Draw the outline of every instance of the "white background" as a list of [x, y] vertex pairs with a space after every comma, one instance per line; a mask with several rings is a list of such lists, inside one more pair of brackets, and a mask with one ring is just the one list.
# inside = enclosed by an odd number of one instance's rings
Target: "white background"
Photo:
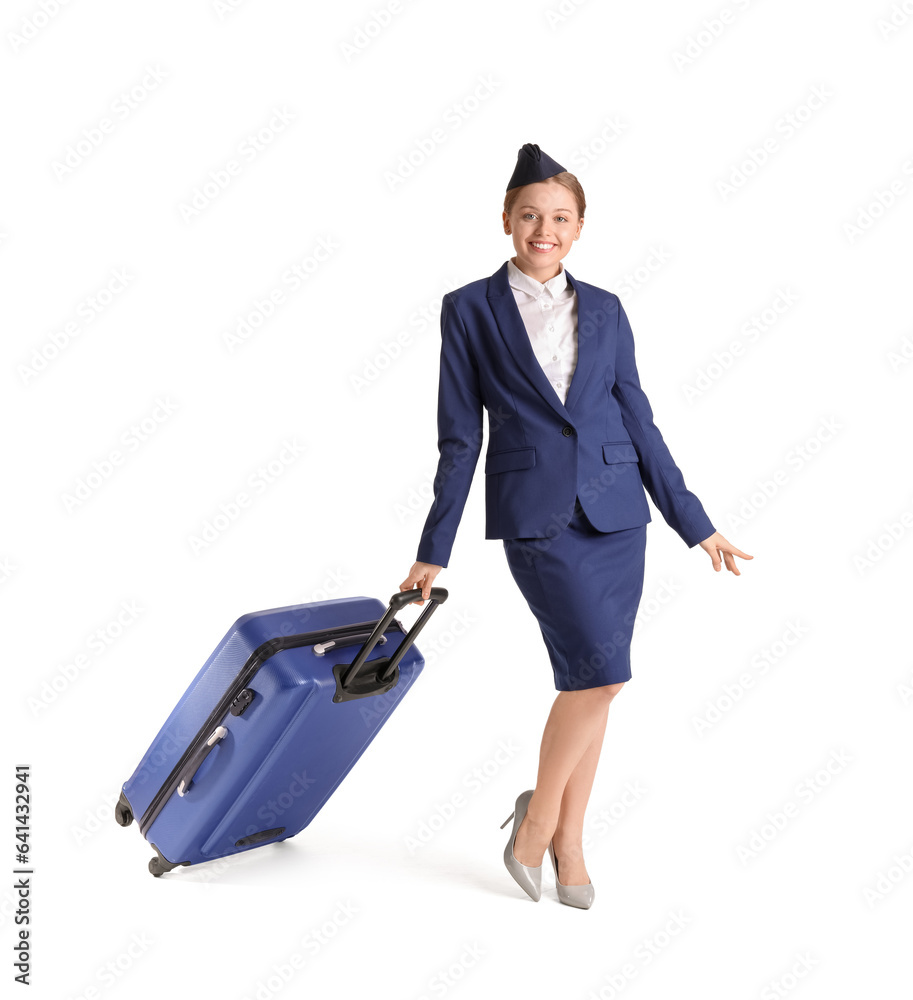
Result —
[[[2, 73], [3, 493], [0, 602], [7, 639], [1, 867], [14, 869], [14, 764], [30, 764], [33, 795], [33, 997], [276, 996], [670, 997], [684, 986], [711, 997], [908, 995], [913, 813], [909, 793], [913, 672], [909, 648], [910, 429], [913, 3], [754, 2], [550, 3], [303, 4], [285, 1], [127, 3], [5, 4]], [[427, 666], [415, 689], [311, 826], [294, 840], [153, 880], [141, 836], [115, 825], [110, 806], [173, 705], [230, 623], [245, 612], [339, 596], [391, 596], [413, 563], [435, 471], [440, 297], [451, 288], [494, 272], [514, 251], [499, 222], [504, 190], [522, 143], [535, 142], [579, 177], [588, 196], [585, 231], [565, 263], [574, 276], [618, 292], [634, 327], [641, 380], [672, 453], [720, 532], [754, 557], [736, 578], [683, 544], [654, 508], [632, 681], [614, 702], [590, 808], [586, 857], [597, 900], [588, 912], [558, 905], [546, 857], [543, 898], [534, 905], [504, 871], [502, 822], [535, 778], [540, 734], [555, 692], [545, 646], [496, 541], [484, 541], [484, 475], [478, 470], [443, 585], [451, 592], [419, 641]], [[2, 889], [3, 978], [12, 984], [13, 892]], [[295, 291], [282, 276], [324, 244], [335, 247]], [[245, 318], [258, 326], [237, 344], [227, 339]], [[276, 288], [285, 295], [269, 316], [255, 315]], [[241, 171], [198, 196], [235, 159]], [[209, 521], [214, 540], [194, 548]]]

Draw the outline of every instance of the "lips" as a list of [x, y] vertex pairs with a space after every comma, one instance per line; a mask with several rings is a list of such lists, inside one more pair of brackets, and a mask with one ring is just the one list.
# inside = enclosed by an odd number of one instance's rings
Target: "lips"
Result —
[[529, 245], [535, 250], [540, 253], [545, 253], [550, 252], [555, 248], [556, 244], [550, 243], [545, 243], [537, 241], [529, 241]]

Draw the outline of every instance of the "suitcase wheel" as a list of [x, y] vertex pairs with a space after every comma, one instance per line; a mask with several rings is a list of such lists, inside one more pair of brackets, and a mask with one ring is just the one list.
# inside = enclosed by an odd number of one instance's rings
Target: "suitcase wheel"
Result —
[[171, 862], [163, 856], [157, 846], [154, 843], [150, 845], [156, 850], [156, 855], [148, 862], [148, 869], [153, 876], [160, 877], [163, 873], [168, 872], [177, 867], [182, 866], [190, 865], [191, 861], [179, 862]]
[[117, 823], [123, 827], [128, 827], [133, 821], [134, 817], [129, 803], [125, 796], [123, 790], [115, 807], [114, 813]]

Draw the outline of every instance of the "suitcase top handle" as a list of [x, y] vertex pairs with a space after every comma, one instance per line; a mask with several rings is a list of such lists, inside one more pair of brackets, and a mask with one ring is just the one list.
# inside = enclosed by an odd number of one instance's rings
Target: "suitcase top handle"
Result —
[[[389, 605], [394, 609], [394, 613], [400, 610], [407, 605], [421, 599], [422, 593], [421, 588], [413, 588], [413, 589], [397, 592], [390, 599]], [[438, 603], [442, 603], [448, 598], [448, 592], [445, 588], [439, 587], [432, 587], [430, 590], [430, 601]]]
[[[351, 664], [337, 666], [334, 671], [338, 680], [338, 690], [334, 701], [344, 701], [362, 694], [357, 683], [370, 653], [391, 622], [396, 612], [406, 605], [422, 598], [422, 589], [413, 589], [395, 593], [390, 599], [389, 606]], [[414, 642], [436, 607], [447, 599], [448, 591], [441, 587], [431, 587], [429, 603], [407, 634], [393, 655], [384, 663], [372, 662], [372, 669], [381, 671], [377, 678], [381, 683], [390, 681], [399, 662]]]

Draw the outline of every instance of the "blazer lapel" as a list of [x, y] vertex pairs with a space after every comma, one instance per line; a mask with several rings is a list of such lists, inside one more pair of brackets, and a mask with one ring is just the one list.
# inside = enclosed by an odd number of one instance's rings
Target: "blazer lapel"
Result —
[[[575, 282], [570, 273], [566, 271], [567, 282], [575, 289], [577, 300], [577, 360], [565, 406], [568, 411], [573, 410], [583, 391], [592, 372], [597, 354], [593, 326], [597, 313], [591, 304], [590, 293], [582, 287], [581, 283]], [[581, 334], [581, 323], [583, 321], [584, 329]]]
[[[530, 380], [543, 398], [564, 420], [571, 420], [570, 413], [581, 394], [591, 370], [594, 347], [592, 336], [578, 336], [578, 357], [566, 403], [563, 403], [543, 371], [534, 352], [508, 280], [507, 261], [489, 278], [487, 297], [503, 339], [516, 365]], [[589, 297], [583, 294], [581, 287], [572, 278], [570, 273], [566, 271], [567, 280], [577, 295], [578, 317], [592, 315], [588, 310]]]

